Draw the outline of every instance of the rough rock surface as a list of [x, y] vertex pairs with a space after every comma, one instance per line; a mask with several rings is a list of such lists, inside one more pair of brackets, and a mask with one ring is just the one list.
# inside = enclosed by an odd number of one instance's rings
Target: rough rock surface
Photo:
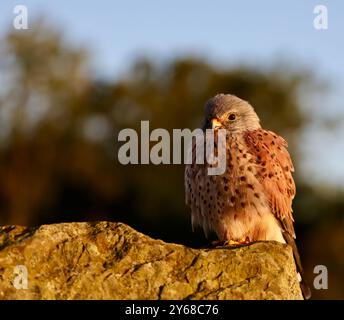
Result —
[[[152, 239], [121, 223], [99, 222], [97, 223], [65, 223], [42, 226], [36, 229], [10, 226], [0, 228], [0, 299], [302, 299], [291, 249], [286, 245], [273, 242], [260, 242], [245, 246], [232, 248], [224, 247], [212, 249], [196, 249]], [[28, 272], [28, 289], [15, 288], [18, 275], [17, 265], [25, 266]]]

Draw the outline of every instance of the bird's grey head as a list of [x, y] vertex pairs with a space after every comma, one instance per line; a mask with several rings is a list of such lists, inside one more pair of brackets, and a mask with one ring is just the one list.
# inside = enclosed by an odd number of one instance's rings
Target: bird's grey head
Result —
[[233, 95], [227, 94], [219, 94], [208, 100], [205, 106], [205, 116], [203, 129], [208, 129], [215, 128], [213, 129], [223, 128], [232, 132], [238, 132], [254, 130], [261, 128], [259, 119], [252, 106], [247, 102]]

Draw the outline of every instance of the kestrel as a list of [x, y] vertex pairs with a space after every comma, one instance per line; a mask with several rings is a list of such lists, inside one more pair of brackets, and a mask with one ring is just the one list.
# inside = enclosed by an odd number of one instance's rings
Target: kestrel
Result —
[[272, 132], [262, 129], [259, 119], [252, 106], [247, 102], [233, 95], [225, 94], [219, 94], [206, 102], [203, 130], [212, 129], [226, 129], [226, 171], [221, 175], [208, 175], [207, 169], [209, 164], [195, 164], [195, 143], [193, 143], [193, 159], [192, 164], [186, 165], [185, 176], [186, 202], [190, 206], [192, 226], [198, 225], [202, 226], [206, 234], [210, 230], [214, 230], [221, 242], [228, 243], [245, 243], [272, 240], [289, 244], [292, 248], [297, 267], [301, 277], [300, 284], [305, 298], [310, 298], [310, 290], [304, 281], [300, 259], [295, 242], [294, 219], [292, 213], [292, 203], [296, 189], [292, 174], [294, 167], [287, 149], [287, 143], [283, 138]]

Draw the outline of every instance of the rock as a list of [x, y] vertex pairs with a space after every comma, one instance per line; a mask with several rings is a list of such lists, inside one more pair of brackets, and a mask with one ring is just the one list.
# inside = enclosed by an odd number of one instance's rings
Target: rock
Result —
[[[108, 222], [95, 223], [66, 223], [47, 225], [34, 229], [12, 226], [0, 228], [0, 299], [302, 299], [290, 246], [274, 242], [259, 242], [246, 246], [234, 247], [223, 247], [211, 249], [194, 249], [153, 239], [134, 230], [125, 224]], [[25, 282], [17, 281], [24, 276], [26, 269], [28, 276], [27, 289], [23, 288]]]

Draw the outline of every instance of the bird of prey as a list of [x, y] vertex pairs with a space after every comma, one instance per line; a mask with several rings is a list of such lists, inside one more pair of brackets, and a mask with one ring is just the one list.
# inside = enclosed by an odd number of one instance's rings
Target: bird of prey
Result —
[[202, 130], [214, 129], [215, 137], [217, 129], [226, 129], [226, 168], [224, 173], [220, 175], [209, 175], [207, 171], [209, 163], [197, 164], [195, 160], [196, 146], [195, 141], [192, 146], [192, 163], [187, 165], [185, 169], [185, 179], [186, 201], [191, 209], [191, 216], [192, 226], [198, 225], [202, 226], [206, 234], [210, 230], [215, 231], [220, 241], [226, 244], [246, 243], [271, 240], [289, 244], [292, 248], [298, 271], [301, 277], [300, 284], [305, 298], [310, 298], [310, 290], [304, 280], [299, 254], [295, 242], [294, 219], [292, 213], [292, 203], [296, 189], [292, 174], [294, 167], [287, 149], [287, 142], [281, 137], [276, 134], [261, 127], [259, 118], [253, 108], [248, 102], [229, 94], [218, 94], [206, 102], [205, 109], [205, 116]]

